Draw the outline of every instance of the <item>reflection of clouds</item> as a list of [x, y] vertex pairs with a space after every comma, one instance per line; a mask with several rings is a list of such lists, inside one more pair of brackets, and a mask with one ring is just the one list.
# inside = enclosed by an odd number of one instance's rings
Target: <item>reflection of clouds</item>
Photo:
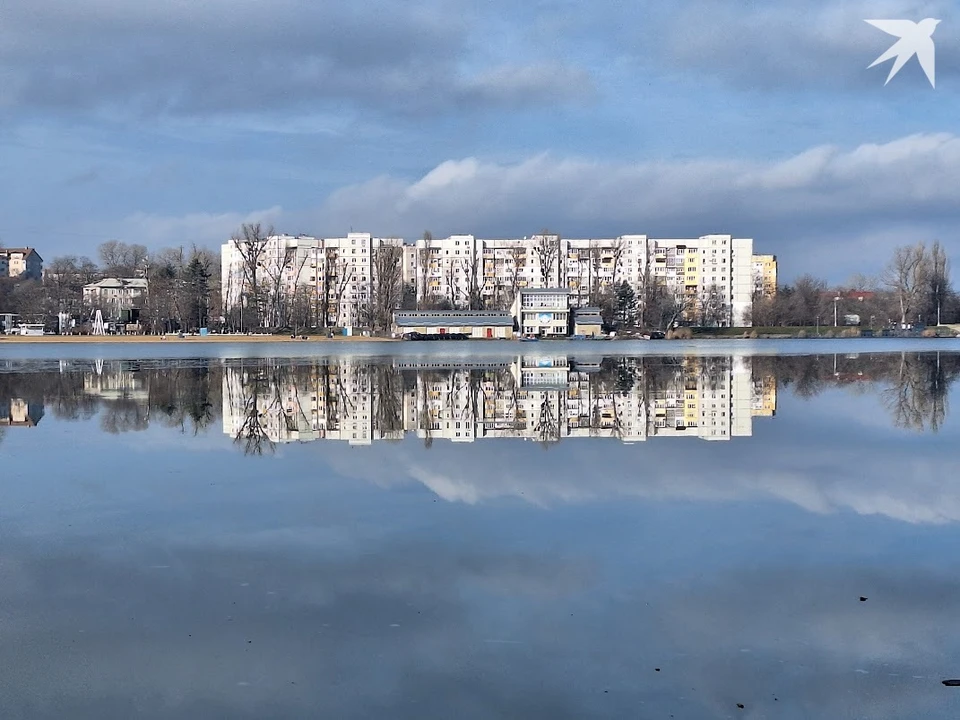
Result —
[[[217, 710], [211, 717], [242, 717], [255, 710], [251, 717], [369, 717], [398, 702], [398, 691], [420, 700], [418, 705], [394, 707], [391, 718], [441, 717], [440, 712], [459, 711], [460, 717], [494, 716], [524, 697], [532, 717], [577, 717], [577, 698], [545, 667], [509, 674], [483, 639], [497, 628], [484, 607], [470, 607], [478, 592], [487, 604], [519, 601], [521, 610], [583, 590], [594, 582], [589, 568], [575, 563], [502, 551], [455, 550], [438, 543], [380, 543], [352, 553], [281, 552], [234, 548], [146, 548], [121, 556], [91, 547], [40, 555], [35, 547], [10, 547], [0, 573], [0, 607], [18, 622], [3, 624], [5, 642], [0, 647], [0, 706], [5, 717], [181, 717], [203, 708]], [[116, 709], [135, 706], [133, 715], [111, 715]], [[176, 559], [157, 565], [156, 558], [167, 553]]]
[[[358, 717], [513, 717], [522, 718], [631, 717], [641, 705], [651, 717], [726, 718], [740, 701], [757, 717], [930, 717], [958, 699], [944, 694], [938, 682], [949, 672], [957, 640], [947, 631], [960, 603], [960, 586], [955, 579], [888, 566], [866, 571], [844, 557], [824, 566], [811, 546], [811, 563], [772, 568], [751, 562], [764, 543], [760, 537], [731, 558], [736, 569], [720, 574], [702, 565], [658, 581], [630, 571], [645, 551], [631, 548], [613, 553], [610, 575], [559, 558], [578, 543], [572, 538], [546, 557], [495, 548], [489, 540], [463, 547], [434, 536], [430, 542], [383, 541], [344, 552], [243, 547], [145, 547], [120, 555], [94, 546], [41, 553], [32, 545], [9, 544], [0, 573], [0, 604], [4, 642], [0, 647], [0, 705], [6, 717], [195, 717]], [[630, 545], [643, 534], [605, 538]], [[156, 563], [165, 552], [176, 560]]]
[[[955, 672], [956, 636], [948, 632], [960, 607], [960, 585], [955, 579], [917, 571], [848, 567], [788, 567], [765, 567], [725, 575], [714, 584], [683, 587], [662, 600], [656, 622], [665, 640], [677, 655], [668, 669], [696, 679], [698, 691], [719, 701], [737, 692], [762, 717], [778, 708], [775, 717], [955, 717], [960, 704], [956, 695], [943, 693], [939, 681]], [[782, 704], [800, 700], [812, 715], [784, 714]], [[870, 598], [865, 603], [857, 600], [862, 593]]]
[[943, 444], [925, 444], [921, 449], [908, 445], [911, 436], [896, 428], [878, 437], [872, 427], [858, 428], [846, 417], [834, 416], [833, 410], [848, 400], [842, 393], [832, 398], [822, 397], [799, 417], [770, 420], [767, 433], [728, 444], [694, 444], [681, 439], [655, 440], [627, 447], [612, 442], [564, 441], [546, 451], [521, 441], [496, 441], [495, 446], [434, 444], [428, 451], [412, 440], [388, 450], [374, 446], [360, 453], [344, 454], [333, 449], [323, 455], [339, 473], [385, 486], [417, 481], [444, 500], [472, 505], [511, 497], [542, 506], [619, 498], [676, 499], [699, 501], [785, 501], [817, 514], [848, 510], [864, 515], [879, 515], [910, 523], [948, 523], [960, 520], [960, 488], [956, 481], [955, 454]]

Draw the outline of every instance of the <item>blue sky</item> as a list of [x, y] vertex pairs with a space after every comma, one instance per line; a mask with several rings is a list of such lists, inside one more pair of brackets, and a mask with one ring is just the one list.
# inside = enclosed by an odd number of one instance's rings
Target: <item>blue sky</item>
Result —
[[[810, 270], [840, 282], [857, 269], [875, 275], [896, 243], [940, 239], [956, 255], [960, 189], [957, 83], [960, 76], [960, 16], [953, 2], [890, 0], [804, 3], [682, 0], [672, 3], [473, 0], [325, 3], [212, 0], [134, 4], [117, 0], [9, 0], [0, 17], [0, 242], [35, 245], [47, 259], [66, 253], [94, 255], [97, 243], [113, 238], [155, 246], [196, 243], [215, 246], [244, 221], [263, 221], [283, 231], [339, 236], [351, 229], [414, 238], [424, 231], [517, 237], [548, 227], [570, 237], [644, 233], [671, 236], [726, 232], [755, 238], [757, 250], [779, 254], [785, 279]], [[863, 22], [864, 18], [937, 18], [937, 89], [931, 89], [914, 59], [885, 87], [889, 64], [866, 70], [894, 39]]]

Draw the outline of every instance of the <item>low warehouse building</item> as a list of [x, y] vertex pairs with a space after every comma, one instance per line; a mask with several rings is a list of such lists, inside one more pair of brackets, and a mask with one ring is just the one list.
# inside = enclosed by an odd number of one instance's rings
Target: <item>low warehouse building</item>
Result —
[[479, 339], [512, 339], [514, 335], [514, 319], [509, 313], [496, 311], [406, 311], [395, 313], [393, 330], [395, 334], [418, 333], [424, 335], [463, 334]]
[[591, 336], [598, 336], [602, 334], [602, 321], [600, 308], [589, 308], [578, 308], [574, 310], [574, 335], [590, 337]]

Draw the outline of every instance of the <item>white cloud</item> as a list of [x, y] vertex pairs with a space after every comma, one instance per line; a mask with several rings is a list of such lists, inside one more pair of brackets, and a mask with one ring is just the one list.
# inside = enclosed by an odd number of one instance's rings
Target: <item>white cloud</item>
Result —
[[[846, 244], [853, 250], [892, 234], [903, 239], [934, 239], [936, 232], [960, 221], [960, 137], [947, 133], [916, 134], [883, 143], [845, 149], [828, 145], [811, 148], [793, 156], [766, 162], [734, 158], [616, 163], [540, 154], [511, 165], [470, 158], [445, 161], [418, 180], [384, 176], [334, 192], [315, 216], [323, 227], [365, 227], [373, 231], [414, 237], [427, 227], [437, 235], [461, 231], [490, 236], [528, 234], [546, 225], [567, 235], [645, 233], [653, 235], [696, 235], [722, 231], [754, 237], [759, 247], [790, 256], [799, 262], [787, 265], [793, 273], [816, 269], [798, 256], [828, 245], [836, 260]], [[950, 245], [951, 235], [944, 231], [939, 238]]]

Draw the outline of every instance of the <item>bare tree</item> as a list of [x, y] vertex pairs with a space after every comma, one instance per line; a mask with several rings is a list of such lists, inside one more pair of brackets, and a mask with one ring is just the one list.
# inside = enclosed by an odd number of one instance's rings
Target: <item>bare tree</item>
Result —
[[560, 236], [545, 229], [537, 237], [533, 246], [533, 251], [538, 260], [541, 278], [542, 287], [550, 287], [555, 270], [559, 276], [560, 248]]
[[239, 232], [231, 238], [231, 243], [240, 255], [242, 280], [239, 290], [239, 299], [242, 307], [245, 298], [250, 298], [255, 315], [253, 319], [256, 327], [262, 326], [265, 314], [267, 284], [264, 277], [263, 266], [266, 260], [269, 239], [273, 234], [272, 227], [264, 230], [257, 224], [242, 224]]
[[714, 327], [723, 325], [730, 320], [730, 309], [722, 291], [715, 283], [702, 289], [697, 299], [697, 306], [696, 311], [700, 325], [706, 327]]
[[849, 289], [858, 292], [872, 291], [878, 288], [878, 282], [876, 278], [859, 272], [852, 275], [848, 283]]
[[525, 249], [522, 245], [518, 244], [510, 248], [509, 287], [509, 296], [506, 300], [504, 309], [508, 309], [511, 306], [519, 291], [522, 275], [526, 262], [526, 253]]
[[400, 305], [402, 298], [402, 247], [390, 244], [381, 244], [373, 253], [373, 274], [371, 285], [371, 296], [369, 306], [370, 321], [374, 329], [387, 330], [392, 326], [393, 313]]
[[[293, 247], [279, 248], [275, 258], [268, 258], [263, 267], [267, 285], [266, 290], [266, 318], [273, 327], [286, 326], [287, 322], [285, 302], [287, 295], [286, 289], [289, 284], [296, 286], [296, 277], [290, 277], [299, 275], [294, 269], [297, 263], [297, 249]], [[300, 263], [301, 271], [306, 259], [305, 255]], [[289, 279], [293, 279], [293, 283], [289, 283]]]
[[418, 270], [417, 307], [420, 311], [427, 309], [428, 298], [431, 294], [429, 285], [430, 283], [432, 250], [431, 245], [433, 239], [432, 235], [429, 231], [425, 231], [422, 238], [424, 247], [417, 250]]
[[[323, 307], [320, 313], [323, 328], [341, 322], [343, 314], [342, 298], [353, 277], [353, 266], [344, 259], [339, 259], [336, 248], [326, 248], [324, 252], [324, 260], [322, 270], [322, 283], [318, 305]], [[316, 268], [319, 273], [321, 268]]]
[[883, 282], [894, 294], [899, 307], [901, 325], [905, 324], [908, 318], [920, 309], [923, 295], [928, 285], [930, 276], [930, 261], [925, 245], [921, 242], [914, 245], [897, 247], [891, 260], [883, 274]]
[[626, 250], [626, 245], [622, 238], [616, 238], [606, 252], [606, 256], [610, 258], [612, 277], [611, 282], [613, 287], [617, 287], [618, 283], [618, 275], [620, 268], [622, 256]]
[[929, 312], [936, 315], [936, 323], [939, 327], [942, 323], [942, 310], [948, 299], [950, 292], [949, 261], [943, 248], [939, 241], [935, 241], [932, 246], [929, 261], [928, 291], [929, 295]]
[[466, 280], [466, 302], [468, 310], [482, 310], [484, 303], [484, 292], [487, 281], [483, 269], [482, 262], [475, 253], [470, 257], [462, 261], [462, 266]]
[[129, 244], [116, 240], [111, 240], [101, 244], [98, 249], [103, 271], [107, 276], [128, 278], [137, 277], [143, 277], [146, 269], [146, 262], [149, 255], [146, 247], [139, 244]]

